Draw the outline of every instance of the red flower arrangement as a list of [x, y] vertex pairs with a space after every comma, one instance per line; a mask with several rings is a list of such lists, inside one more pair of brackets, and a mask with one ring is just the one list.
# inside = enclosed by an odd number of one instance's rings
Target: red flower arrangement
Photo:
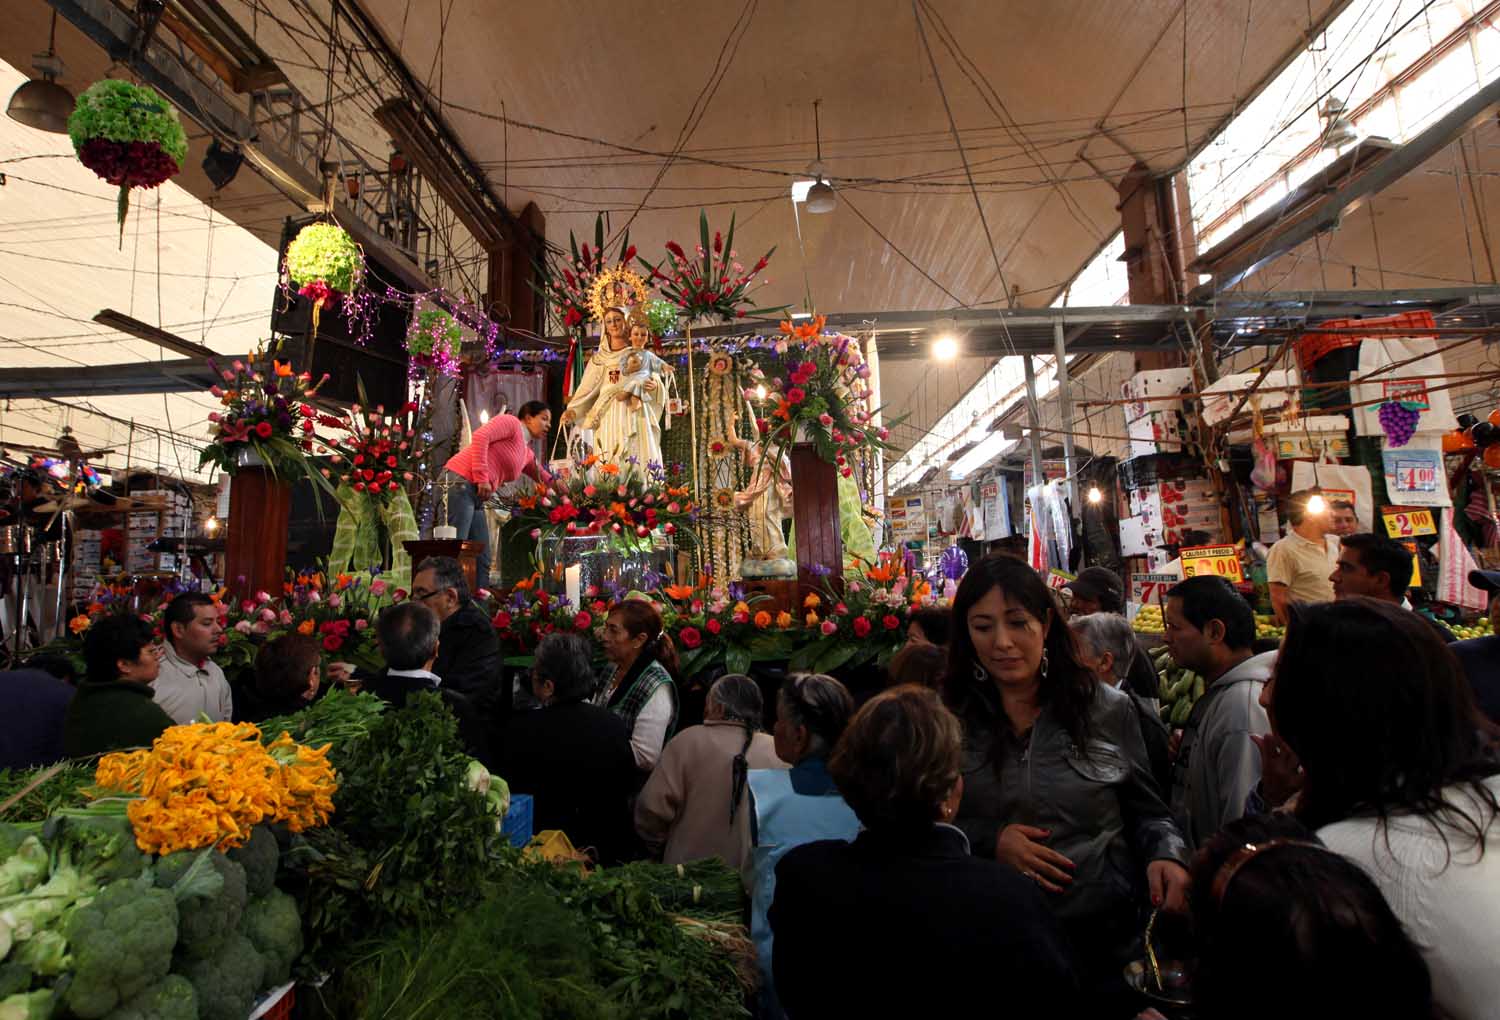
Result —
[[313, 449], [316, 412], [306, 401], [314, 397], [328, 374], [314, 385], [310, 373], [296, 373], [291, 364], [257, 354], [247, 362], [235, 360], [229, 369], [220, 369], [210, 360], [210, 367], [220, 375], [223, 385], [216, 384], [209, 389], [225, 409], [208, 415], [214, 438], [201, 452], [199, 467], [213, 463], [232, 476], [239, 469], [242, 451], [253, 451], [276, 474], [306, 475], [319, 483], [324, 490], [331, 491], [325, 479], [310, 467], [306, 457]]
[[732, 215], [727, 238], [715, 231], [711, 241], [706, 212], [700, 212], [700, 243], [692, 259], [680, 244], [672, 240], [665, 245], [669, 257], [662, 263], [666, 268], [640, 260], [650, 272], [648, 282], [659, 283], [661, 293], [689, 319], [715, 315], [726, 322], [752, 314], [779, 314], [785, 307], [767, 308], [750, 307], [749, 291], [754, 280], [767, 266], [774, 247], [749, 268], [738, 262], [733, 246], [735, 223]]
[[[324, 416], [320, 422], [345, 433], [340, 439], [329, 440], [337, 482], [373, 498], [382, 498], [402, 490], [415, 479], [422, 457], [418, 403], [406, 403], [394, 416], [387, 416], [383, 404], [369, 412], [358, 405], [352, 406], [346, 420]], [[334, 469], [324, 468], [325, 477], [335, 478]]]

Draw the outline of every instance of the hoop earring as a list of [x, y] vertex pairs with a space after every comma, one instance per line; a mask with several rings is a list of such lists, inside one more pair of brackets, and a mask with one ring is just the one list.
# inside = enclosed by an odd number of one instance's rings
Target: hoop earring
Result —
[[976, 662], [973, 667], [973, 676], [976, 683], [982, 683], [989, 679], [988, 673], [980, 664]]
[[1050, 663], [1048, 653], [1044, 650], [1041, 657], [1040, 666], [1040, 678], [1046, 679], [1048, 675]]

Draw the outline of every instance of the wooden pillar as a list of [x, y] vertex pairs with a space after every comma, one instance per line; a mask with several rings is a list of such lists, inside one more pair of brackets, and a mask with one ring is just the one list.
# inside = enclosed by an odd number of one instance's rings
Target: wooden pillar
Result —
[[229, 517], [226, 526], [226, 584], [241, 597], [254, 597], [255, 593], [263, 591], [277, 597], [281, 592], [286, 569], [291, 497], [291, 488], [264, 467], [247, 466], [239, 468], [231, 482]]
[[804, 599], [808, 592], [821, 590], [825, 585], [825, 578], [820, 576], [813, 567], [825, 567], [831, 572], [826, 580], [833, 583], [835, 590], [841, 590], [844, 558], [840, 525], [836, 467], [820, 458], [813, 444], [799, 443], [792, 446], [790, 457], [793, 498], [793, 518], [796, 535], [799, 593]]

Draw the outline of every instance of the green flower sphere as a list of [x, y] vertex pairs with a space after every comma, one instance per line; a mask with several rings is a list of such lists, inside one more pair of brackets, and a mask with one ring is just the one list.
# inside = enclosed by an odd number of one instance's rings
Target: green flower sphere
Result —
[[663, 336], [677, 325], [678, 309], [671, 302], [659, 299], [655, 299], [644, 303], [644, 313], [653, 336], [659, 337]]
[[449, 353], [457, 351], [462, 344], [462, 329], [455, 318], [446, 311], [434, 309], [423, 311], [417, 316], [416, 327], [407, 338], [407, 349], [413, 355], [432, 355], [438, 348]]
[[292, 283], [300, 288], [321, 284], [329, 291], [341, 294], [352, 294], [359, 286], [364, 270], [363, 256], [358, 246], [344, 229], [332, 224], [314, 223], [303, 228], [289, 245], [286, 255], [286, 265]]
[[79, 96], [68, 122], [68, 132], [76, 151], [91, 140], [102, 139], [119, 143], [141, 142], [154, 143], [180, 167], [187, 154], [187, 137], [174, 108], [153, 89], [120, 80], [106, 79], [94, 83]]

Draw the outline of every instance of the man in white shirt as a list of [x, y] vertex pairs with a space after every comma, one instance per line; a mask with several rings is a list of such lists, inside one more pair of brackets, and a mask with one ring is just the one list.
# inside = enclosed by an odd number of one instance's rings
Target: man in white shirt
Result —
[[1290, 495], [1287, 510], [1291, 531], [1272, 546], [1267, 559], [1267, 575], [1272, 603], [1278, 623], [1285, 625], [1287, 621], [1287, 607], [1293, 602], [1330, 602], [1334, 600], [1333, 588], [1329, 578], [1337, 563], [1337, 553], [1324, 541], [1332, 528], [1326, 504], [1315, 512], [1309, 506], [1315, 491], [1305, 490]]
[[223, 629], [218, 606], [207, 596], [197, 592], [176, 596], [167, 606], [163, 619], [167, 640], [154, 690], [154, 701], [179, 725], [191, 724], [205, 717], [214, 722], [232, 721], [233, 703], [231, 689], [221, 668], [208, 657], [219, 648]]

